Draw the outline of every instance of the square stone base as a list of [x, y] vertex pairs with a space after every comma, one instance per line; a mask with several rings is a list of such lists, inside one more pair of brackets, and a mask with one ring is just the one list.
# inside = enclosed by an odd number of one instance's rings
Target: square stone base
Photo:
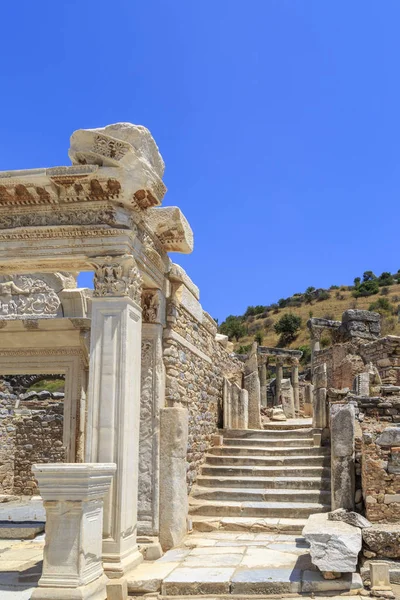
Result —
[[103, 554], [103, 568], [108, 578], [112, 579], [119, 578], [123, 577], [138, 565], [144, 560], [143, 555], [137, 547], [135, 550], [121, 560], [115, 561], [112, 560], [112, 555]]
[[31, 597], [31, 600], [106, 600], [107, 597], [106, 586], [108, 580], [106, 576], [102, 575], [101, 577], [86, 585], [74, 588], [48, 587], [39, 587], [34, 590]]

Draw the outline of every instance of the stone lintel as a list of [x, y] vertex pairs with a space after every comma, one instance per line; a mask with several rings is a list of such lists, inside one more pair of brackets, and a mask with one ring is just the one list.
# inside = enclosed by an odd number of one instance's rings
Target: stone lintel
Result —
[[258, 354], [262, 355], [266, 355], [279, 357], [284, 359], [286, 358], [290, 359], [295, 358], [301, 358], [304, 352], [297, 350], [285, 349], [269, 347], [262, 346], [258, 346]]
[[116, 471], [116, 465], [113, 463], [50, 463], [46, 464], [36, 464], [32, 466], [32, 471], [39, 482], [40, 494], [44, 501], [74, 501], [98, 498], [102, 498], [107, 492], [110, 486], [112, 478]]
[[187, 254], [191, 253], [194, 247], [193, 232], [186, 218], [178, 207], [166, 207], [164, 208], [149, 208], [145, 215], [145, 219], [147, 224], [150, 228], [158, 237], [166, 252], [175, 252]]

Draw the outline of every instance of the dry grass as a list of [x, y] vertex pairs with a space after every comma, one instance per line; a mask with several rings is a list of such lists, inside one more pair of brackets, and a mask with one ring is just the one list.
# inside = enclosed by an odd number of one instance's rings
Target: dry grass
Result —
[[[332, 315], [335, 320], [341, 320], [342, 313], [349, 308], [366, 309], [381, 296], [380, 294], [356, 299], [352, 296], [351, 291], [337, 290], [331, 290], [329, 299], [309, 304], [303, 304], [300, 308], [288, 307], [281, 309], [275, 314], [272, 312], [268, 312], [268, 319], [273, 319], [274, 323], [280, 319], [284, 314], [290, 313], [301, 317], [302, 321], [302, 326], [298, 336], [289, 347], [296, 348], [301, 345], [309, 345], [309, 334], [306, 323], [310, 316], [310, 310], [313, 316], [322, 318], [326, 315]], [[256, 319], [250, 324], [254, 327], [256, 324], [262, 326], [261, 332], [263, 336], [263, 345], [268, 346], [276, 346], [279, 338], [274, 331], [273, 325], [266, 331], [264, 327], [264, 323], [267, 319]], [[383, 324], [383, 335], [387, 334], [400, 335], [400, 322], [395, 314], [391, 319], [384, 319]], [[400, 297], [400, 284], [389, 286], [389, 294], [385, 296], [396, 308], [400, 301], [392, 299], [396, 296]], [[235, 344], [235, 349], [242, 345], [250, 344], [254, 339], [254, 332], [251, 335], [241, 338], [239, 342]], [[344, 298], [342, 299], [336, 298], [336, 291]]]

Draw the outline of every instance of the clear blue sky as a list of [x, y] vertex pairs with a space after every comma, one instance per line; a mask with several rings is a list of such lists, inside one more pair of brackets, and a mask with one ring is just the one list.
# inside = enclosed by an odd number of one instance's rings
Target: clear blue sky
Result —
[[71, 131], [125, 121], [146, 125], [155, 137], [166, 163], [165, 181], [169, 189], [163, 205], [179, 205], [195, 231], [195, 250], [191, 256], [174, 255], [200, 288], [202, 305], [216, 318], [242, 313], [249, 304], [267, 304], [311, 286], [349, 283], [365, 270], [396, 271], [400, 268], [399, 235], [400, 161], [399, 0], [147, 0], [3, 0], [2, 7], [0, 119], [1, 123], [0, 170], [69, 164], [67, 153]]

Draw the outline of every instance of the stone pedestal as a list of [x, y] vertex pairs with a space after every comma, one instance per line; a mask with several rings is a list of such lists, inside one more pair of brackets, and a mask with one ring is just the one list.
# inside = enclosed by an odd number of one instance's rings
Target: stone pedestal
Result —
[[161, 447], [160, 462], [160, 542], [163, 549], [165, 551], [179, 544], [187, 532], [188, 500], [186, 477], [186, 461], [188, 437], [188, 412], [186, 408], [178, 407], [161, 408], [160, 415]]
[[104, 508], [103, 549], [104, 568], [109, 578], [119, 577], [143, 560], [136, 543], [137, 523], [140, 403], [141, 337], [142, 332], [140, 275], [131, 257], [108, 257], [98, 266], [95, 276], [95, 287], [92, 308], [90, 375], [88, 395], [88, 416], [86, 438], [86, 461], [91, 462], [116, 462], [117, 471], [109, 493], [106, 498]]
[[35, 464], [32, 470], [39, 483], [39, 487], [46, 511], [46, 535], [42, 576], [39, 582], [39, 587], [33, 591], [32, 600], [105, 600], [107, 596], [106, 591], [107, 578], [104, 574], [102, 563], [102, 542], [103, 498], [108, 491], [116, 468], [115, 464], [56, 464]]

